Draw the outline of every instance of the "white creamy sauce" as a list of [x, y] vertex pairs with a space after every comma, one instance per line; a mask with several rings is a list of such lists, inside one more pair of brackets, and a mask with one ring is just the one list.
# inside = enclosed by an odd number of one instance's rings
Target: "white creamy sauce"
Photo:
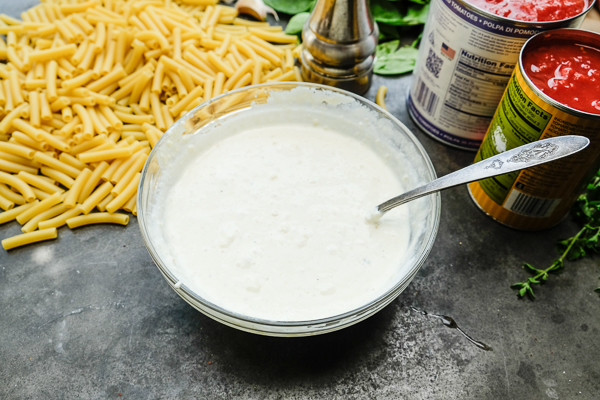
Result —
[[400, 207], [388, 213], [378, 222], [368, 222], [364, 215], [378, 204], [404, 191], [405, 172], [390, 168], [390, 163], [356, 133], [346, 134], [348, 127], [333, 117], [296, 107], [293, 118], [261, 118], [259, 105], [256, 113], [216, 128], [227, 132], [214, 139], [209, 136], [185, 135], [179, 140], [190, 141], [185, 151], [163, 160], [172, 164], [160, 178], [151, 212], [154, 232], [162, 239], [153, 241], [175, 277], [196, 294], [226, 310], [256, 318], [281, 321], [304, 321], [335, 316], [361, 307], [391, 289], [405, 272], [402, 268], [411, 235], [410, 207]]

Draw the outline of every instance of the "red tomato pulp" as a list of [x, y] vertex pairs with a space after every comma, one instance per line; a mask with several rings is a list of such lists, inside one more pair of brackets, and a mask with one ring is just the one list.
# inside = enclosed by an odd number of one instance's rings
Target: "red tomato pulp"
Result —
[[596, 114], [600, 114], [600, 50], [586, 45], [580, 45], [573, 42], [563, 41], [556, 41], [550, 44], [544, 44], [527, 51], [523, 55], [523, 65], [525, 72], [536, 87], [555, 100], [574, 109]]
[[469, 3], [479, 8], [494, 14], [514, 20], [543, 22], [541, 21], [558, 21], [573, 17], [586, 10], [589, 4], [588, 0], [465, 0]]

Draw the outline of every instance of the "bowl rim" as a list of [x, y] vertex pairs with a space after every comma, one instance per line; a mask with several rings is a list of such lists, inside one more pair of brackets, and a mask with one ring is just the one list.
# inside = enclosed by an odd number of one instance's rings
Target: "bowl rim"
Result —
[[[256, 318], [228, 310], [201, 297], [173, 275], [158, 254], [153, 245], [145, 219], [144, 212], [144, 195], [143, 191], [149, 166], [166, 141], [161, 139], [173, 135], [174, 127], [194, 115], [198, 110], [224, 98], [241, 92], [263, 88], [290, 87], [289, 91], [296, 87], [304, 87], [313, 88], [335, 92], [352, 98], [377, 110], [402, 129], [416, 148], [424, 161], [432, 180], [437, 178], [433, 163], [422, 145], [413, 133], [399, 120], [388, 111], [370, 100], [354, 93], [338, 88], [326, 85], [307, 82], [274, 82], [247, 86], [226, 92], [198, 105], [181, 117], [165, 132], [151, 151], [143, 168], [138, 186], [137, 203], [137, 217], [139, 226], [144, 243], [153, 261], [173, 290], [187, 302], [190, 302], [182, 294], [224, 316], [250, 324], [265, 327], [287, 328], [319, 326], [326, 326], [358, 315], [362, 317], [336, 328], [340, 329], [362, 320], [375, 313], [367, 310], [381, 303], [387, 305], [408, 286], [430, 253], [438, 233], [441, 214], [441, 196], [439, 192], [432, 194], [434, 198], [434, 217], [432, 229], [426, 245], [411, 269], [388, 290], [366, 304], [341, 314], [313, 320], [291, 321], [281, 321]], [[235, 325], [209, 314], [190, 303], [195, 308], [212, 318], [220, 322], [243, 330], [252, 331], [257, 330]], [[262, 335], [270, 332], [261, 330]], [[367, 316], [361, 315], [367, 311]]]

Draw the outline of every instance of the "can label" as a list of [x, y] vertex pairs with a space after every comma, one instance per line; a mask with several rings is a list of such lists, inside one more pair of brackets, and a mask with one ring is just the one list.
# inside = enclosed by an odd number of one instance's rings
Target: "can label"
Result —
[[[475, 162], [492, 157], [507, 150], [542, 139], [571, 134], [584, 136], [590, 139], [590, 145], [576, 155], [561, 159], [525, 170], [497, 176], [469, 184], [469, 189], [473, 198], [482, 210], [500, 222], [516, 228], [530, 230], [543, 229], [555, 225], [567, 214], [586, 180], [588, 172], [600, 159], [600, 120], [580, 117], [560, 110], [540, 98], [527, 84], [520, 69], [516, 68], [476, 157]], [[545, 153], [553, 150], [541, 148], [532, 157], [543, 158]]]
[[443, 142], [462, 148], [475, 150], [479, 147], [517, 62], [521, 48], [527, 39], [542, 31], [537, 28], [525, 26], [522, 22], [489, 18], [481, 12], [474, 11], [464, 6], [464, 2], [455, 0], [432, 0], [428, 18], [424, 31], [408, 100], [409, 113], [421, 128]]

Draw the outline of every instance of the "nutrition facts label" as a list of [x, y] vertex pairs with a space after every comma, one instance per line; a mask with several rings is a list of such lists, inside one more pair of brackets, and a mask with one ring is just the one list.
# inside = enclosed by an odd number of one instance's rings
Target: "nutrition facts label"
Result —
[[415, 77], [408, 101], [411, 115], [418, 125], [428, 133], [447, 143], [463, 148], [477, 149], [484, 136], [517, 62], [520, 49], [526, 39], [540, 30], [534, 28], [526, 30], [517, 27], [509, 21], [500, 22], [489, 18], [457, 0], [432, 0], [414, 73]]
[[446, 105], [455, 109], [476, 116], [487, 117], [494, 112], [499, 102], [506, 84], [513, 71], [495, 67], [493, 66], [501, 64], [501, 62], [487, 59], [483, 59], [462, 49], [451, 81], [449, 92], [445, 100]]
[[492, 60], [478, 56], [463, 49], [460, 52], [445, 100], [441, 115], [441, 119], [450, 126], [466, 126], [470, 129], [481, 130], [485, 131], [497, 106], [510, 75], [511, 70], [505, 67], [506, 64], [496, 60]]
[[[492, 157], [508, 149], [514, 148], [538, 140], [552, 116], [534, 103], [523, 91], [515, 78], [510, 81], [506, 95], [500, 104], [499, 110], [490, 128], [490, 133], [484, 141], [476, 158], [475, 162]], [[520, 171], [509, 173], [480, 181], [480, 185], [487, 195], [499, 205], [503, 204]]]

